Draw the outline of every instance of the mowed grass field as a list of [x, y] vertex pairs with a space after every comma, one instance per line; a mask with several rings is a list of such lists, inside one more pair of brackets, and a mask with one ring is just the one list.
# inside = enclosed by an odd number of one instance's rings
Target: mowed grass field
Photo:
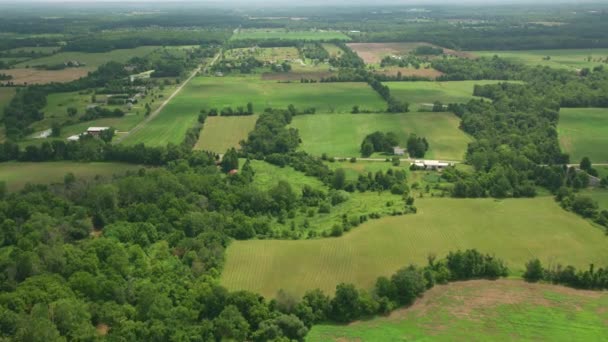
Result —
[[113, 163], [99, 162], [87, 163], [69, 162], [42, 162], [38, 163], [30, 162], [10, 162], [0, 163], [0, 181], [6, 181], [8, 191], [16, 191], [24, 187], [27, 183], [36, 184], [47, 184], [63, 182], [65, 175], [70, 172], [74, 174], [77, 178], [86, 178], [91, 179], [98, 175], [108, 177], [117, 174], [123, 174], [127, 171], [140, 169], [142, 166], [120, 163]]
[[[576, 70], [584, 68], [592, 68], [596, 66], [606, 64], [608, 57], [608, 49], [604, 48], [602, 49], [567, 49], [545, 50], [500, 51], [473, 51], [472, 54], [479, 57], [492, 57], [496, 55], [503, 58], [519, 62], [528, 65], [535, 66], [537, 65]], [[551, 59], [544, 59], [548, 56]]]
[[197, 77], [191, 80], [182, 90], [163, 110], [159, 115], [152, 120], [142, 129], [124, 140], [128, 144], [144, 143], [148, 145], [165, 145], [169, 142], [176, 143], [181, 143], [187, 130], [194, 125], [201, 109], [215, 108], [219, 110], [226, 107], [231, 107], [235, 109], [240, 106], [245, 107], [249, 101], [253, 103], [255, 113], [261, 113], [267, 107], [286, 109], [291, 103], [301, 110], [314, 106], [318, 112], [349, 112], [354, 104], [359, 104], [364, 108], [380, 110], [385, 108], [386, 104], [379, 95], [375, 92], [365, 83], [341, 83], [337, 84], [321, 83], [317, 84], [285, 83], [261, 80], [258, 76], [241, 77]]
[[77, 61], [80, 63], [85, 63], [87, 68], [96, 68], [105, 63], [110, 61], [114, 61], [123, 63], [134, 57], [144, 57], [160, 47], [154, 46], [142, 46], [137, 48], [127, 49], [119, 49], [106, 52], [97, 53], [75, 52], [62, 52], [49, 56], [28, 60], [16, 65], [15, 68], [33, 67], [43, 65], [53, 65], [62, 64], [68, 61]]
[[202, 150], [220, 153], [224, 153], [230, 148], [240, 148], [239, 142], [246, 139], [249, 133], [255, 126], [258, 115], [249, 115], [251, 116], [213, 117], [208, 117], [206, 120], [198, 141], [194, 148], [196, 150]]
[[459, 81], [437, 82], [385, 82], [384, 84], [388, 86], [392, 95], [399, 100], [409, 103], [412, 111], [423, 109], [432, 110], [432, 105], [435, 101], [439, 101], [446, 105], [450, 103], [465, 103], [474, 98], [473, 93], [475, 84], [482, 85], [499, 83], [500, 81], [479, 80], [477, 81]]
[[283, 29], [271, 28], [267, 29], [241, 29], [229, 39], [231, 40], [262, 39], [274, 39], [297, 40], [305, 40], [309, 41], [314, 40], [324, 41], [333, 40], [340, 40], [347, 41], [351, 38], [341, 32], [335, 31], [314, 30], [304, 31], [295, 31]]
[[307, 336], [306, 340], [315, 342], [334, 341], [463, 341], [506, 341], [510, 340], [531, 341], [603, 341], [608, 335], [608, 293], [572, 289], [564, 287], [545, 284], [532, 284], [517, 280], [501, 280], [495, 281], [475, 280], [437, 286], [427, 292], [410, 307], [397, 310], [385, 317], [376, 317], [366, 321], [360, 321], [345, 325], [315, 325]]
[[586, 156], [590, 158], [592, 162], [600, 163], [604, 163], [608, 162], [608, 108], [561, 108], [559, 117], [558, 130], [560, 145], [563, 151], [570, 154], [570, 159], [572, 163], [578, 163], [582, 158]]
[[302, 140], [301, 149], [318, 156], [327, 152], [328, 156], [345, 157], [360, 157], [360, 147], [365, 136], [376, 131], [397, 133], [401, 144], [404, 147], [408, 136], [412, 133], [425, 137], [429, 142], [430, 148], [424, 158], [429, 159], [461, 160], [471, 139], [471, 138], [459, 129], [459, 119], [453, 113], [411, 112], [409, 113], [381, 114], [323, 114], [296, 116], [293, 120], [291, 126], [298, 129]]
[[339, 238], [289, 241], [283, 240], [264, 240], [234, 241], [227, 250], [225, 267], [220, 282], [231, 290], [246, 289], [272, 298], [281, 289], [298, 296], [311, 289], [318, 288], [332, 294], [338, 283], [349, 282], [364, 288], [371, 288], [379, 276], [392, 274], [398, 269], [411, 264], [425, 265], [428, 254], [434, 254], [441, 257], [454, 250], [472, 248], [495, 255], [505, 261], [514, 274], [522, 274], [527, 260], [538, 258], [546, 265], [559, 263], [570, 264], [580, 267], [588, 267], [589, 263], [600, 265], [608, 264], [607, 238], [602, 229], [572, 213], [564, 211], [550, 196], [531, 199], [511, 199], [507, 200], [430, 198], [420, 199], [415, 202], [419, 213], [402, 216], [386, 217], [368, 222]]

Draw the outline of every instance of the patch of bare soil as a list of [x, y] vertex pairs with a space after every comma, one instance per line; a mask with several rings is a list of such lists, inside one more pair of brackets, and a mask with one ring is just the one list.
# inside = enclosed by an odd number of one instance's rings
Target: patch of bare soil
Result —
[[0, 70], [0, 72], [14, 77], [8, 81], [4, 81], [4, 83], [13, 82], [11, 83], [20, 85], [24, 84], [45, 84], [53, 82], [63, 83], [75, 80], [85, 76], [92, 70], [89, 68], [68, 68], [61, 70], [41, 70], [33, 68], [18, 68], [14, 69]]
[[[495, 281], [477, 280], [458, 282], [436, 286], [427, 292], [410, 307], [396, 310], [387, 317], [392, 320], [402, 320], [412, 316], [419, 317], [441, 310], [457, 318], [478, 319], [483, 313], [478, 309], [486, 309], [504, 305], [530, 304], [549, 307], [559, 305], [571, 305], [573, 310], [577, 309], [576, 304], [571, 302], [565, 303], [556, 302], [546, 298], [544, 294], [548, 292], [589, 299], [596, 299], [606, 294], [606, 292], [582, 290], [547, 284], [537, 284], [529, 283], [519, 280], [511, 280], [503, 279]], [[434, 326], [429, 328], [440, 330], [442, 326]], [[352, 322], [353, 326], [361, 322]]]
[[328, 72], [317, 72], [298, 72], [276, 73], [262, 73], [262, 80], [289, 81], [300, 81], [301, 79], [314, 80], [319, 80], [331, 76], [333, 72], [326, 71]]
[[444, 74], [437, 70], [430, 68], [427, 69], [423, 68], [418, 69], [410, 68], [393, 67], [391, 68], [380, 69], [375, 72], [377, 73], [389, 76], [397, 76], [400, 72], [402, 76], [410, 76], [423, 77], [427, 78], [434, 79]]
[[[407, 54], [420, 46], [437, 46], [432, 44], [423, 42], [406, 42], [404, 43], [351, 43], [346, 44], [363, 59], [366, 64], [372, 64], [379, 63], [384, 57], [392, 55], [403, 55]], [[444, 54], [466, 58], [474, 58], [471, 53], [444, 48]]]
[[109, 330], [110, 329], [108, 325], [104, 324], [98, 324], [96, 327], [96, 328], [98, 335], [102, 336], [106, 336]]

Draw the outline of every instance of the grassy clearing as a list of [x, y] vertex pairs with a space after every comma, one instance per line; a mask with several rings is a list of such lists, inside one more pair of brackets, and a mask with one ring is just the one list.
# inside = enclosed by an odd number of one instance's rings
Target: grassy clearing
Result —
[[[470, 53], [480, 57], [490, 57], [497, 55], [500, 57], [533, 66], [537, 65], [576, 70], [584, 68], [592, 68], [596, 66], [608, 63], [608, 49], [567, 49], [545, 50], [500, 51], [475, 51]], [[544, 59], [549, 56], [551, 59]]]
[[82, 64], [84, 63], [86, 67], [95, 68], [110, 61], [114, 61], [123, 63], [134, 57], [142, 57], [159, 48], [155, 46], [144, 46], [131, 49], [120, 49], [99, 53], [73, 52], [61, 52], [53, 55], [26, 61], [16, 65], [15, 68], [22, 68], [46, 65], [55, 65], [62, 64], [67, 61], [77, 61]]
[[398, 99], [410, 103], [410, 110], [414, 110], [425, 109], [430, 110], [434, 101], [440, 101], [444, 104], [455, 103], [465, 103], [474, 98], [473, 94], [474, 86], [476, 85], [494, 84], [500, 81], [493, 81], [481, 80], [479, 81], [460, 81], [438, 82], [386, 82], [385, 84], [390, 88], [391, 94]]
[[15, 93], [15, 88], [1, 87], [0, 88], [0, 116], [1, 118], [4, 114], [4, 110], [3, 109], [8, 105]]
[[342, 55], [343, 53], [342, 49], [336, 45], [335, 44], [327, 43], [322, 43], [322, 47], [328, 52], [331, 57], [338, 57]]
[[129, 164], [117, 163], [105, 163], [101, 162], [87, 163], [69, 162], [43, 162], [39, 163], [21, 162], [12, 162], [0, 163], [0, 180], [5, 181], [9, 191], [16, 191], [24, 187], [27, 183], [38, 184], [47, 184], [63, 182], [64, 176], [71, 171], [77, 178], [93, 178], [98, 175], [107, 177], [116, 174], [122, 174], [129, 170], [139, 170], [141, 166]]
[[562, 150], [570, 154], [570, 160], [577, 164], [583, 157], [587, 156], [594, 162], [608, 162], [608, 109], [604, 108], [562, 108], [560, 111], [560, 117], [558, 127], [559, 140]]
[[503, 341], [507, 340], [554, 341], [569, 341], [573, 339], [584, 341], [602, 341], [608, 334], [608, 313], [605, 309], [608, 305], [608, 295], [604, 292], [596, 292], [570, 289], [565, 287], [542, 284], [531, 284], [516, 280], [504, 280], [492, 281], [478, 280], [438, 286], [429, 291], [411, 307], [398, 310], [386, 317], [378, 317], [343, 326], [337, 325], [315, 325], [307, 337], [307, 341], [396, 341], [409, 340], [458, 341]]
[[233, 242], [227, 251], [227, 259], [221, 282], [230, 289], [246, 289], [272, 298], [280, 288], [299, 296], [309, 289], [320, 288], [329, 293], [334, 291], [336, 284], [343, 282], [350, 282], [365, 288], [371, 288], [378, 276], [391, 274], [410, 263], [423, 265], [431, 252], [441, 257], [451, 250], [473, 248], [492, 253], [506, 261], [511, 270], [516, 273], [523, 272], [525, 262], [537, 256], [544, 264], [568, 263], [580, 267], [587, 267], [589, 263], [604, 265], [608, 263], [607, 239], [602, 230], [574, 214], [565, 211], [550, 197], [530, 199], [514, 199], [499, 201], [491, 199], [462, 199], [432, 198], [417, 200], [418, 214], [388, 217], [370, 221], [339, 238], [291, 241], [257, 240]]
[[249, 132], [254, 128], [258, 115], [252, 115], [250, 116], [216, 117], [208, 117], [205, 123], [199, 139], [194, 149], [223, 153], [230, 148], [240, 148], [239, 142], [246, 139]]
[[608, 210], [608, 189], [594, 188], [592, 189], [590, 188], [581, 193], [584, 195], [586, 195], [592, 198], [598, 203], [600, 210]]
[[[432, 44], [421, 42], [402, 42], [398, 43], [349, 43], [348, 46], [362, 58], [366, 64], [379, 64], [384, 57], [393, 55], [402, 56], [406, 55], [414, 51], [417, 47], [424, 46], [437, 46]], [[463, 57], [471, 57], [468, 53], [444, 48], [444, 53], [447, 54]]]
[[257, 40], [262, 39], [273, 39], [296, 40], [314, 40], [319, 41], [340, 40], [347, 41], [351, 38], [341, 32], [335, 31], [314, 30], [306, 31], [294, 31], [283, 29], [269, 28], [267, 29], [241, 29], [229, 39], [232, 40], [238, 40], [253, 39]]
[[360, 146], [365, 136], [375, 131], [392, 132], [397, 134], [402, 144], [405, 144], [408, 134], [413, 133], [426, 137], [429, 142], [430, 148], [425, 158], [432, 158], [452, 160], [460, 160], [463, 156], [470, 138], [459, 129], [459, 119], [451, 113], [441, 113], [422, 112], [418, 113], [386, 114], [353, 114], [296, 116], [291, 125], [299, 130], [302, 141], [302, 149], [314, 155], [319, 155], [326, 153], [330, 156], [347, 157], [360, 156]]
[[[295, 212], [293, 218], [289, 218], [283, 223], [279, 223], [277, 219], [271, 222], [271, 228], [278, 232], [294, 231], [302, 238], [310, 237], [310, 233], [315, 234], [329, 233], [333, 225], [342, 223], [344, 214], [349, 218], [376, 213], [382, 216], [390, 215], [395, 211], [403, 210], [403, 199], [399, 196], [385, 192], [380, 194], [369, 192], [367, 193], [354, 193], [348, 194], [348, 200], [332, 207], [330, 213], [318, 213], [316, 208], [309, 208], [313, 211], [306, 210]], [[279, 181], [284, 180], [289, 182], [296, 193], [301, 197], [302, 189], [305, 185], [322, 190], [327, 193], [329, 189], [318, 179], [306, 176], [303, 172], [296, 171], [290, 167], [281, 168], [262, 161], [252, 160], [252, 167], [255, 171], [254, 184], [261, 189], [268, 190], [275, 186]]]

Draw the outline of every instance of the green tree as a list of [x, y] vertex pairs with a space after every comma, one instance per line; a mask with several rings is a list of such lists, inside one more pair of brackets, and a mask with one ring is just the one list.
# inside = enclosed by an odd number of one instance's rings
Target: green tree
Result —
[[238, 169], [239, 165], [238, 153], [237, 153], [236, 149], [232, 148], [228, 150], [227, 150], [225, 154], [223, 155], [221, 163], [221, 168], [224, 173], [228, 173], [232, 170], [234, 170]]
[[340, 190], [344, 188], [346, 181], [346, 175], [344, 169], [340, 168], [334, 172], [331, 183], [333, 188], [337, 190]]
[[523, 276], [526, 281], [532, 282], [536, 282], [543, 279], [543, 273], [544, 271], [541, 263], [539, 259], [534, 259], [529, 261], [526, 265], [526, 270]]
[[215, 329], [215, 335], [220, 340], [226, 340], [245, 341], [249, 333], [249, 329], [250, 327], [248, 322], [234, 305], [227, 305], [222, 311], [219, 316], [215, 318], [213, 322]]

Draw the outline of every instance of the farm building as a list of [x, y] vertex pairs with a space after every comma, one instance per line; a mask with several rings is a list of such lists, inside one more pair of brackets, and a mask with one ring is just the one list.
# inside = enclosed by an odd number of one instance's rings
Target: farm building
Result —
[[101, 132], [109, 129], [109, 127], [90, 127], [87, 129], [87, 133], [94, 136], [98, 136]]
[[451, 166], [454, 164], [447, 162], [443, 162], [435, 160], [414, 160], [414, 165], [419, 168], [427, 170], [441, 170], [449, 166]]
[[401, 156], [405, 155], [405, 149], [398, 146], [394, 147], [393, 148], [393, 154], [399, 156]]
[[68, 137], [67, 140], [70, 141], [78, 141], [80, 139], [80, 135], [76, 134], [78, 135], [73, 135]]

